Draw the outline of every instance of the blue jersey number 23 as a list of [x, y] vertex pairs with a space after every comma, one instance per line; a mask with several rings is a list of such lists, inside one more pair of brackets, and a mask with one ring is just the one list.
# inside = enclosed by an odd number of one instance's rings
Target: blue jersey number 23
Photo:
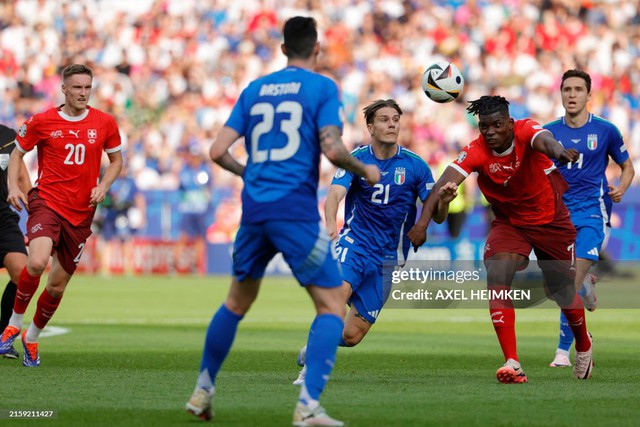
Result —
[[[251, 150], [253, 163], [260, 163], [268, 160], [275, 161], [282, 161], [291, 158], [298, 150], [300, 146], [300, 135], [298, 130], [302, 122], [302, 107], [300, 103], [293, 101], [285, 101], [278, 104], [275, 108], [272, 104], [266, 103], [258, 103], [253, 106], [250, 111], [251, 116], [261, 115], [262, 119], [253, 129], [251, 135], [252, 146]], [[261, 136], [271, 131], [274, 125], [274, 121], [275, 113], [289, 113], [289, 118], [280, 121], [280, 131], [284, 133], [287, 137], [287, 142], [285, 146], [280, 148], [272, 148], [260, 151], [258, 141]]]

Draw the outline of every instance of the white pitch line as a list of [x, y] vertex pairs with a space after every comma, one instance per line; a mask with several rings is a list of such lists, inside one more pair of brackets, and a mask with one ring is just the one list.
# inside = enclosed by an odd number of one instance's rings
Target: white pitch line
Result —
[[49, 337], [58, 335], [62, 335], [70, 332], [72, 330], [69, 328], [54, 326], [46, 326], [42, 331], [40, 335], [40, 337]]

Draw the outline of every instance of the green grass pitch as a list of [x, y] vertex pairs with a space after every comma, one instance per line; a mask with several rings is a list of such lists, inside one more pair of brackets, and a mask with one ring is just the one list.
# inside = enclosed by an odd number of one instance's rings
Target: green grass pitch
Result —
[[[337, 363], [322, 400], [330, 415], [354, 426], [638, 426], [638, 407], [640, 400], [640, 309], [604, 309], [588, 314], [589, 327], [595, 338], [595, 368], [591, 381], [574, 380], [571, 370], [548, 368], [556, 345], [558, 310], [542, 309], [519, 310], [516, 317], [520, 359], [529, 379], [529, 384], [501, 385], [495, 380], [495, 371], [504, 361], [486, 309], [433, 309], [413, 310], [385, 309], [366, 339], [356, 348], [339, 349]], [[0, 359], [0, 409], [5, 419], [0, 419], [0, 425], [119, 426], [192, 426], [202, 423], [184, 411], [184, 404], [192, 391], [197, 374], [205, 331], [212, 314], [226, 296], [229, 278], [120, 278], [80, 276], [73, 279], [51, 326], [69, 328], [69, 333], [40, 339], [41, 368], [33, 369], [22, 368], [20, 361]], [[267, 278], [255, 306], [241, 324], [234, 347], [217, 380], [214, 426], [289, 426], [299, 388], [290, 385], [299, 370], [294, 360], [312, 319], [312, 305], [307, 295], [289, 278]], [[56, 410], [55, 420], [7, 420], [7, 410], [31, 410]], [[32, 319], [35, 300], [24, 319]]]

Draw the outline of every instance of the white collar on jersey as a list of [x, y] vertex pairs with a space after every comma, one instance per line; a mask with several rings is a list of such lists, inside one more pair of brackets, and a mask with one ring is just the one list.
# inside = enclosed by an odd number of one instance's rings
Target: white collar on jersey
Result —
[[513, 139], [511, 145], [508, 149], [501, 153], [497, 153], [496, 151], [492, 149], [493, 155], [497, 157], [503, 157], [507, 156], [512, 153], [513, 150], [515, 145]]
[[89, 113], [89, 108], [86, 108], [84, 112], [79, 116], [70, 116], [63, 112], [62, 108], [58, 108], [58, 114], [64, 119], [68, 121], [75, 122], [80, 121], [87, 117]]

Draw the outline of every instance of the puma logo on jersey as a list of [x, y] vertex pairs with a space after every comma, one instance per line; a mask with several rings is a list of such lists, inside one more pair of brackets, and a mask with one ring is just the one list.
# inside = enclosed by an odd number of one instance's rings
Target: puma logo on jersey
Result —
[[68, 132], [73, 135], [77, 138], [79, 138], [79, 134], [80, 130], [75, 131], [69, 130]]
[[41, 223], [39, 223], [35, 225], [31, 228], [31, 233], [36, 233], [38, 231], [43, 230], [43, 225], [42, 227]]

